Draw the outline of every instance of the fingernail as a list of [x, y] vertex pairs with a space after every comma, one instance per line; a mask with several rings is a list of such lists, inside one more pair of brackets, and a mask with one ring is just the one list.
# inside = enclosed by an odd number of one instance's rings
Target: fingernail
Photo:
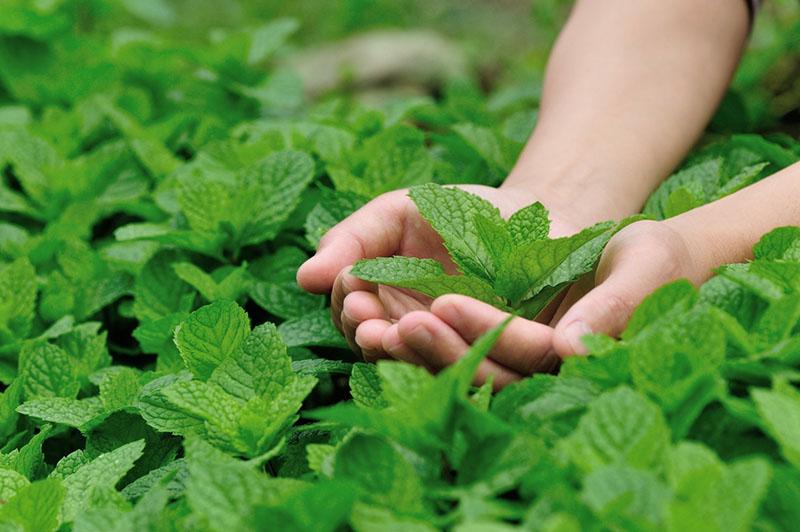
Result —
[[418, 325], [407, 333], [406, 340], [418, 347], [424, 348], [432, 343], [432, 336], [431, 334], [424, 325]]
[[564, 333], [569, 344], [573, 351], [577, 354], [586, 354], [586, 349], [581, 340], [586, 335], [592, 334], [592, 331], [588, 324], [582, 321], [576, 321], [569, 324], [565, 329]]

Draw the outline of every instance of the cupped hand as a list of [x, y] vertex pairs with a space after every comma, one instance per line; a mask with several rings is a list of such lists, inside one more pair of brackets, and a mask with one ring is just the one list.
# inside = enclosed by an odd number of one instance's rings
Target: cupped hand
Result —
[[[397, 255], [436, 259], [454, 274], [456, 270], [439, 236], [421, 216], [406, 190], [398, 190], [379, 196], [330, 230], [322, 239], [317, 253], [301, 266], [296, 276], [301, 287], [311, 292], [320, 293], [331, 291], [332, 318], [353, 349], [369, 360], [391, 356], [433, 368], [438, 362], [429, 362], [414, 353], [389, 353], [384, 346], [384, 337], [389, 329], [406, 315], [429, 310], [431, 299], [412, 291], [371, 284], [348, 274], [350, 267], [360, 259]], [[460, 187], [484, 198], [496, 206], [505, 217], [537, 200], [516, 189], [472, 185]], [[567, 222], [552, 211], [551, 233], [557, 237], [576, 232], [580, 227]]]
[[[605, 249], [594, 276], [572, 286], [556, 311], [550, 326], [518, 317], [512, 320], [477, 375], [478, 384], [493, 373], [496, 389], [534, 372], [551, 371], [563, 357], [587, 352], [580, 339], [589, 333], [602, 333], [616, 337], [623, 330], [636, 306], [650, 293], [665, 283], [682, 277], [699, 284], [708, 276], [708, 269], [701, 265], [686, 239], [666, 222], [641, 221], [630, 225], [615, 235]], [[385, 351], [397, 358], [419, 363], [434, 370], [452, 363], [464, 354], [473, 340], [504, 320], [508, 314], [476, 300], [464, 296], [448, 295], [435, 299], [428, 311], [410, 312], [382, 331], [382, 345]]]

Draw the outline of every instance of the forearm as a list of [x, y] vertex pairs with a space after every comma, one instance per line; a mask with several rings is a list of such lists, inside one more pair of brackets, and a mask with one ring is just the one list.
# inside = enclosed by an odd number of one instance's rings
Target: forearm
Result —
[[723, 95], [738, 62], [748, 30], [748, 13], [744, 0], [636, 0], [579, 0], [553, 51], [547, 70], [537, 127], [504, 186], [532, 192], [548, 201], [589, 209], [585, 216], [591, 221], [637, 213], [650, 193], [676, 166], [698, 138]]
[[728, 196], [665, 221], [665, 223], [680, 233], [686, 242], [695, 265], [695, 282], [701, 282], [710, 276], [714, 268], [727, 263], [741, 262], [752, 258], [752, 248], [764, 234], [777, 227], [800, 224], [800, 163], [796, 163], [768, 178]]

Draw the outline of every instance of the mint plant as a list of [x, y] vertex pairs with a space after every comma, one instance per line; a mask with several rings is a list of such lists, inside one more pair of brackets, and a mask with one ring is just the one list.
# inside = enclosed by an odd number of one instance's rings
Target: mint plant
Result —
[[[532, 375], [493, 394], [492, 383], [471, 386], [476, 367], [495, 345], [503, 326], [478, 339], [461, 360], [436, 374], [398, 361], [358, 362], [331, 320], [328, 297], [304, 292], [295, 281], [296, 272], [328, 229], [378, 194], [405, 186], [450, 253], [451, 263], [392, 256], [358, 264], [355, 270], [364, 278], [433, 295], [460, 292], [529, 317], [563, 286], [590, 269], [618, 225], [602, 223], [568, 238], [550, 239], [547, 211], [536, 203], [504, 220], [488, 202], [447, 185], [462, 183], [497, 185], [507, 174], [536, 121], [537, 85], [513, 74], [488, 96], [470, 80], [448, 83], [439, 95], [366, 105], [345, 90], [310, 102], [289, 66], [296, 48], [356, 24], [384, 25], [399, 3], [375, 0], [375, 7], [307, 9], [309, 2], [283, 2], [280, 9], [304, 19], [261, 20], [265, 9], [243, 0], [221, 7], [213, 2], [131, 2], [9, 0], [2, 4], [0, 20], [0, 530], [17, 532], [339, 530], [793, 530], [800, 521], [800, 228], [780, 228], [762, 237], [748, 263], [727, 265], [699, 289], [683, 281], [664, 286], [640, 304], [620, 338], [589, 336], [589, 356], [566, 359], [557, 375]], [[644, 213], [660, 219], [722, 196], [797, 161], [800, 143], [784, 133], [728, 135], [720, 131], [792, 130], [796, 116], [769, 114], [791, 100], [791, 91], [759, 75], [777, 59], [790, 66], [796, 22], [781, 24], [765, 9], [753, 31], [767, 30], [714, 120], [715, 135], [652, 195]], [[232, 28], [224, 14], [248, 21]], [[302, 41], [284, 44], [302, 26]]]
[[458, 188], [447, 188], [432, 184], [412, 187], [409, 193], [420, 213], [440, 235], [459, 274], [447, 274], [443, 265], [434, 260], [410, 257], [392, 257], [361, 260], [353, 268], [351, 274], [370, 282], [415, 290], [432, 297], [453, 293], [463, 294], [530, 318], [538, 314], [557, 293], [567, 285], [592, 270], [608, 240], [621, 225], [610, 222], [599, 223], [569, 237], [549, 238], [550, 221], [545, 207], [537, 202], [516, 212], [506, 221], [500, 215], [499, 210], [484, 199]]

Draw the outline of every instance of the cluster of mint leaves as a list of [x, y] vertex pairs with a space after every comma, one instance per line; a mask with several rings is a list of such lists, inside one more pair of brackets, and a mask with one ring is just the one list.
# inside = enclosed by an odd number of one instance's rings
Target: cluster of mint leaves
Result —
[[[243, 530], [371, 530], [790, 529], [800, 520], [800, 395], [797, 390], [800, 345], [800, 230], [785, 227], [763, 237], [748, 264], [728, 265], [699, 290], [681, 282], [663, 288], [642, 303], [621, 339], [590, 337], [591, 356], [566, 360], [559, 376], [537, 375], [492, 394], [491, 385], [471, 387], [475, 367], [489, 352], [502, 327], [480, 339], [460, 362], [436, 375], [400, 362], [358, 363], [330, 321], [327, 298], [302, 292], [294, 276], [326, 230], [379, 193], [410, 186], [421, 211], [444, 240], [461, 275], [445, 275], [443, 265], [410, 259], [387, 259], [384, 280], [438, 293], [459, 291], [527, 315], [591, 264], [616, 226], [604, 223], [568, 239], [549, 239], [547, 213], [537, 204], [505, 221], [484, 201], [448, 186], [463, 183], [497, 185], [511, 168], [536, 119], [537, 85], [528, 78], [513, 78], [486, 97], [469, 82], [452, 82], [438, 98], [409, 98], [369, 107], [343, 94], [305, 103], [297, 78], [279, 61], [298, 22], [252, 18], [242, 27], [186, 30], [175, 21], [193, 14], [167, 2], [15, 1], [3, 3], [0, 34], [0, 529], [12, 531]], [[800, 158], [799, 142], [783, 134], [723, 136], [697, 151], [651, 198], [644, 211], [655, 218], [671, 216], [756, 181]], [[780, 40], [762, 55], [751, 55], [726, 107], [741, 102], [753, 113], [720, 114], [714, 128], [756, 118], [759, 73], [787, 44]]]
[[610, 222], [599, 223], [568, 237], [550, 238], [550, 221], [545, 206], [537, 202], [514, 213], [507, 221], [502, 218], [498, 209], [485, 199], [458, 188], [445, 188], [434, 183], [412, 187], [409, 193], [420, 213], [440, 235], [460, 275], [447, 275], [442, 264], [432, 259], [397, 256], [363, 260], [354, 265], [351, 274], [370, 282], [415, 290], [432, 297], [453, 293], [466, 295], [530, 318], [536, 316], [559, 291], [593, 269], [605, 245], [621, 225]]

